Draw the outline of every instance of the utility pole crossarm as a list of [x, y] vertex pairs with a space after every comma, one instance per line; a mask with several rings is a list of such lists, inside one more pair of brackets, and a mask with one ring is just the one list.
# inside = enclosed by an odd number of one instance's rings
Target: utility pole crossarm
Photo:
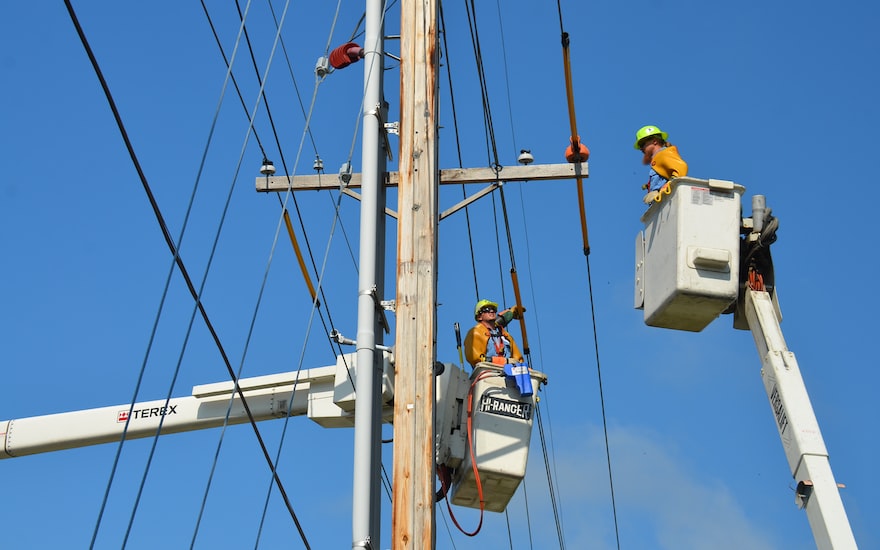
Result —
[[830, 465], [827, 451], [794, 354], [787, 349], [770, 294], [766, 292], [746, 289], [746, 316], [762, 362], [762, 377], [792, 474], [797, 482], [796, 501], [799, 507], [805, 508], [818, 550], [849, 550], [857, 547]]
[[[497, 171], [491, 168], [465, 168], [440, 170], [440, 184], [490, 184], [499, 182], [558, 180], [584, 178], [588, 177], [588, 164], [584, 162], [541, 165], [507, 166]], [[285, 192], [289, 186], [292, 191], [313, 190], [326, 190], [339, 189], [340, 185], [337, 177], [330, 175], [308, 175], [288, 177], [283, 176], [256, 177], [255, 186], [257, 192]], [[397, 187], [399, 183], [399, 172], [386, 172], [385, 187]], [[349, 189], [361, 187], [361, 174], [355, 172], [346, 186]]]

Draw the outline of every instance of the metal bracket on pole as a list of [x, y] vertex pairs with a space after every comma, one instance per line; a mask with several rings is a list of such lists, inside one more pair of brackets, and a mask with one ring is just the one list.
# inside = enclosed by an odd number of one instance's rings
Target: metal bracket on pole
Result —
[[395, 131], [392, 133], [397, 133], [396, 128], [397, 128], [396, 124], [389, 124], [384, 121], [381, 105], [377, 104], [374, 109], [366, 113], [369, 115], [375, 116], [381, 128], [384, 130], [381, 135], [388, 160], [393, 162], [393, 156], [391, 150], [390, 142], [388, 138], [388, 134], [389, 126], [394, 127]]
[[370, 292], [370, 296], [372, 297], [377, 315], [379, 319], [380, 323], [386, 334], [390, 334], [390, 326], [387, 318], [385, 314], [385, 310], [381, 301], [378, 296], [376, 287], [374, 286]]
[[340, 168], [338, 175], [339, 180], [341, 189], [345, 189], [351, 181], [352, 177], [352, 170], [350, 162], [344, 162]]
[[[349, 345], [356, 346], [358, 341], [346, 337], [337, 330], [333, 329], [329, 335], [329, 338], [334, 341], [341, 345]], [[373, 346], [378, 350], [393, 353], [393, 349], [387, 346], [376, 344]]]
[[333, 329], [329, 335], [329, 338], [334, 341], [341, 345], [356, 345], [356, 341], [349, 338], [344, 337], [337, 329]]

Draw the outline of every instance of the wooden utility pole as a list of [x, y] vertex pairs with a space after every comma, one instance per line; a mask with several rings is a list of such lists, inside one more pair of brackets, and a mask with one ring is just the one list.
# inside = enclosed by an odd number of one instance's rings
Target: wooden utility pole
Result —
[[439, 170], [437, 156], [437, 43], [437, 4], [435, 0], [402, 0], [401, 5], [401, 87], [399, 176], [398, 195], [398, 250], [396, 316], [392, 544], [394, 550], [412, 549], [423, 550], [434, 548], [434, 484], [435, 474], [434, 437], [434, 366], [436, 358], [436, 285]]
[[[375, 187], [398, 187], [398, 213], [385, 208], [385, 213], [397, 218], [398, 236], [396, 313], [392, 531], [391, 542], [393, 550], [429, 550], [435, 548], [435, 398], [437, 250], [439, 221], [491, 193], [506, 182], [579, 179], [587, 176], [587, 163], [471, 168], [439, 170], [437, 134], [438, 126], [437, 68], [439, 64], [437, 23], [438, 7], [436, 0], [401, 0], [399, 172], [383, 172], [385, 181], [375, 182], [374, 157], [364, 154], [364, 175], [352, 174], [343, 186], [317, 175], [260, 177], [255, 180], [257, 192], [281, 192], [305, 190], [335, 189], [364, 201], [362, 207], [378, 224], [384, 202], [384, 192], [377, 195]], [[379, 548], [379, 503], [371, 484], [369, 491], [358, 489], [379, 472], [371, 450], [365, 451], [356, 419], [356, 461], [364, 462], [355, 466], [355, 511], [353, 519], [353, 548]], [[358, 365], [370, 365], [373, 340], [381, 335], [377, 328], [372, 335], [362, 327], [371, 327], [375, 321], [365, 315], [376, 307], [368, 291], [370, 284], [359, 281]], [[480, 184], [486, 186], [442, 213], [437, 209], [440, 184]], [[363, 235], [372, 234], [377, 246], [383, 241], [384, 229], [370, 232], [366, 219], [362, 219], [361, 268], [368, 271], [367, 265], [382, 265], [381, 261], [371, 261], [364, 247], [372, 244]], [[361, 386], [366, 377], [358, 375], [357, 391], [359, 402], [355, 413], [362, 411], [361, 399], [370, 399], [381, 385], [377, 379], [370, 388]], [[375, 135], [367, 127], [376, 121], [366, 116], [364, 144]], [[377, 273], [376, 288], [385, 286]], [[368, 504], [363, 506], [365, 495], [369, 495]], [[363, 189], [363, 197], [354, 190]]]

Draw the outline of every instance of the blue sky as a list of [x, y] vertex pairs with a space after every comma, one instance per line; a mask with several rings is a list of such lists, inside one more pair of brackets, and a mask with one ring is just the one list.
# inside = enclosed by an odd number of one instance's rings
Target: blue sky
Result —
[[[640, 225], [643, 167], [631, 144], [637, 127], [656, 123], [669, 133], [696, 177], [732, 180], [746, 187], [745, 212], [753, 194], [764, 194], [781, 224], [773, 250], [786, 342], [798, 359], [859, 546], [880, 548], [875, 522], [880, 513], [869, 473], [875, 471], [878, 361], [870, 345], [877, 331], [876, 248], [872, 232], [877, 106], [876, 5], [848, 0], [835, 4], [803, 2], [794, 7], [750, 1], [721, 5], [702, 2], [562, 3], [565, 31], [569, 31], [579, 133], [592, 151], [586, 195], [592, 286], [621, 548], [797, 548], [813, 546], [806, 515], [794, 506], [793, 483], [760, 378], [760, 363], [751, 335], [722, 316], [700, 334], [648, 328], [632, 305], [634, 241]], [[0, 420], [128, 403], [131, 399], [172, 260], [93, 72], [62, 3], [8, 5], [2, 24], [0, 231], [0, 344], [3, 348]], [[310, 299], [285, 234], [273, 250], [280, 213], [278, 199], [253, 191], [262, 153], [247, 129], [247, 117], [231, 88], [220, 99], [226, 70], [200, 4], [74, 4], [172, 235], [178, 237], [204, 153], [205, 162], [180, 254], [199, 285], [219, 232], [203, 299], [234, 366], [251, 376], [334, 364], [321, 322], [309, 327]], [[504, 188], [535, 366], [550, 378], [541, 396], [567, 548], [616, 548], [587, 284], [574, 182], [511, 183]], [[569, 134], [556, 4], [513, 1], [479, 5], [479, 28], [500, 162], [512, 166], [520, 149], [529, 148], [539, 164], [561, 163]], [[359, 119], [363, 64], [333, 73], [319, 85], [311, 131], [300, 152], [305, 119], [290, 78], [292, 72], [307, 109], [316, 85], [312, 70], [317, 56], [349, 39], [362, 13], [361, 3], [348, 3], [333, 29], [334, 4], [292, 3], [282, 35], [292, 69], [277, 52], [269, 72], [266, 93], [290, 173], [309, 174], [317, 150], [331, 179], [348, 157], [360, 169]], [[105, 445], [0, 461], [4, 548], [86, 547], [92, 535], [117, 447]], [[288, 424], [279, 471], [313, 549], [350, 546], [352, 430], [326, 430], [302, 417]], [[191, 539], [220, 432], [212, 430], [160, 438], [128, 542], [129, 548], [184, 547]], [[270, 477], [250, 427], [227, 430], [195, 547], [254, 547]], [[351, 338], [356, 334], [358, 202], [343, 197], [339, 225], [331, 235], [336, 194], [308, 192], [296, 198], [316, 264], [330, 251], [323, 285], [333, 326]], [[437, 548], [507, 547], [509, 528], [516, 548], [558, 547], [541, 451], [535, 431], [526, 482], [505, 514], [488, 514], [478, 537], [463, 537], [438, 507]], [[462, 212], [440, 224], [437, 347], [441, 361], [458, 362], [452, 323], [468, 328], [476, 295]], [[463, 5], [444, 5], [453, 75], [463, 167], [490, 163]], [[151, 351], [139, 400], [161, 399], [168, 391], [194, 306], [175, 273]], [[481, 296], [511, 304], [510, 262], [497, 195], [470, 207]], [[151, 442], [126, 443], [97, 539], [97, 548], [120, 547]], [[204, 325], [194, 323], [173, 395], [188, 396], [193, 385], [227, 380], [226, 371]], [[260, 541], [261, 547], [302, 544], [277, 494], [273, 492]], [[251, 6], [247, 24], [260, 72], [264, 72], [275, 32], [267, 2]], [[446, 74], [441, 83], [441, 167], [458, 167]], [[214, 2], [208, 9], [229, 56], [239, 27], [234, 4]], [[249, 58], [241, 49], [234, 69], [250, 111], [258, 92]], [[270, 156], [284, 172], [263, 105], [255, 127]], [[395, 121], [399, 72], [390, 60], [385, 89]], [[284, 421], [259, 424], [271, 450], [278, 448]], [[441, 210], [461, 200], [461, 189], [442, 188]], [[383, 549], [390, 534], [390, 504], [383, 496]], [[467, 528], [477, 525], [474, 511], [458, 508], [456, 517]], [[386, 34], [398, 34], [397, 5], [390, 10]], [[389, 258], [386, 295], [393, 298], [394, 258]], [[389, 224], [388, 251], [396, 250], [394, 224]], [[391, 472], [391, 446], [384, 449], [384, 463]]]

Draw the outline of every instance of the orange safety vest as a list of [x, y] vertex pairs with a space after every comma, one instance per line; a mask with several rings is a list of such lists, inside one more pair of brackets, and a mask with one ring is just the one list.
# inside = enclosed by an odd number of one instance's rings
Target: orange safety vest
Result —
[[[490, 330], [485, 327], [482, 323], [479, 323], [467, 332], [464, 344], [466, 359], [473, 366], [482, 361], [490, 361], [486, 356], [487, 348], [491, 335]], [[492, 339], [497, 352], [500, 346], [499, 355], [504, 355], [504, 343], [501, 337], [505, 338], [510, 346], [510, 357], [517, 362], [524, 362], [524, 358], [512, 336], [505, 329], [500, 328], [500, 337]]]

